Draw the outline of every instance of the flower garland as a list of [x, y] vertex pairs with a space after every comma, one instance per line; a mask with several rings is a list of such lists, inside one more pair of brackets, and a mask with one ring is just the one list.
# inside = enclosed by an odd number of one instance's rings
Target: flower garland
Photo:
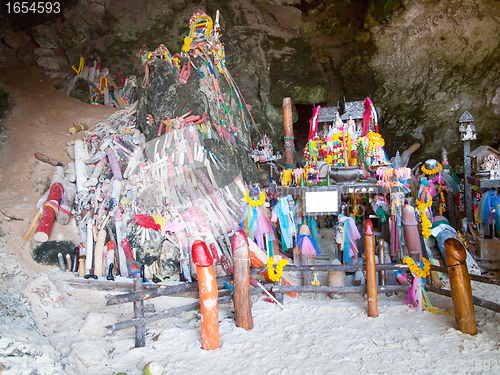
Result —
[[422, 261], [424, 265], [423, 269], [416, 265], [412, 258], [408, 257], [407, 257], [403, 259], [403, 263], [407, 264], [410, 268], [410, 271], [417, 276], [423, 278], [425, 278], [430, 275], [430, 261], [425, 258], [421, 258]]
[[[265, 201], [266, 197], [264, 193], [256, 188], [253, 188], [247, 192], [245, 196], [245, 200], [250, 206], [255, 207], [262, 205]], [[259, 199], [255, 200], [253, 199], [256, 198], [256, 197], [257, 192], [259, 195]]]
[[380, 148], [383, 148], [385, 144], [385, 142], [383, 138], [382, 138], [380, 134], [374, 132], [370, 132], [366, 135], [368, 136], [369, 144], [368, 148], [371, 149], [376, 148], [374, 149], [378, 148], [377, 145], [380, 145]]
[[436, 168], [432, 170], [428, 170], [425, 166], [426, 165], [422, 165], [421, 169], [424, 174], [429, 175], [437, 174], [442, 168], [442, 166], [439, 162]]
[[269, 281], [270, 280], [274, 282], [280, 281], [279, 280], [282, 276], [284, 266], [288, 264], [288, 262], [286, 259], [282, 259], [277, 263], [276, 268], [276, 273], [273, 269], [274, 259], [274, 257], [269, 257], [266, 267], [267, 267]]
[[467, 250], [468, 248], [469, 247], [467, 242], [460, 232], [457, 232], [457, 234], [459, 238], [464, 245]]
[[432, 225], [427, 215], [426, 210], [427, 208], [431, 207], [432, 203], [432, 198], [430, 198], [428, 202], [420, 202], [418, 199], [416, 202], [417, 207], [420, 212], [422, 231], [422, 236], [426, 239], [428, 239], [431, 235], [431, 229]]
[[286, 187], [291, 186], [292, 182], [292, 174], [293, 170], [291, 169], [283, 169], [281, 173], [281, 182], [282, 186]]
[[440, 198], [439, 211], [439, 215], [442, 216], [445, 211], [446, 213], [447, 209], [445, 199], [441, 184], [440, 183], [438, 187], [438, 191]]

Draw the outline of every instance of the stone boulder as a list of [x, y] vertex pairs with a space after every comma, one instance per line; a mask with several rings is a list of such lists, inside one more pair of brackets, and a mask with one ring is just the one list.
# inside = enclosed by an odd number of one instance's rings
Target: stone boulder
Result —
[[19, 49], [23, 44], [27, 43], [30, 39], [31, 38], [22, 31], [15, 32], [11, 30], [7, 30], [3, 38], [4, 43], [11, 48], [15, 50]]
[[[139, 90], [139, 99], [137, 111], [137, 122], [140, 129], [146, 136], [148, 141], [155, 139], [158, 133], [158, 128], [162, 120], [173, 119], [190, 112], [201, 117], [205, 113], [207, 120], [220, 126], [228, 138], [218, 139], [214, 136], [203, 138], [204, 148], [214, 153], [222, 162], [226, 170], [221, 169], [214, 172], [218, 181], [223, 185], [231, 183], [233, 175], [238, 175], [245, 181], [257, 181], [257, 167], [249, 155], [252, 145], [250, 135], [256, 131], [252, 123], [247, 109], [239, 107], [237, 98], [233, 96], [233, 108], [230, 107], [230, 88], [225, 78], [219, 77], [218, 82], [225, 104], [215, 97], [197, 73], [192, 68], [190, 77], [187, 83], [181, 84], [179, 74], [174, 72], [165, 60], [157, 60], [149, 65], [149, 85]], [[194, 64], [199, 68], [205, 78], [210, 76], [198, 59], [193, 59]], [[232, 123], [238, 129], [233, 139], [228, 133]], [[225, 112], [224, 106], [234, 113], [233, 123]], [[147, 120], [150, 114], [155, 119], [152, 123]], [[243, 122], [241, 110], [242, 108], [247, 122]]]
[[37, 64], [42, 68], [48, 71], [53, 72], [63, 71], [68, 69], [69, 65], [68, 60], [63, 56], [42, 56], [37, 59]]
[[57, 38], [57, 29], [53, 28], [46, 25], [39, 25], [31, 29], [34, 39], [40, 47], [48, 48], [53, 49], [58, 47]]

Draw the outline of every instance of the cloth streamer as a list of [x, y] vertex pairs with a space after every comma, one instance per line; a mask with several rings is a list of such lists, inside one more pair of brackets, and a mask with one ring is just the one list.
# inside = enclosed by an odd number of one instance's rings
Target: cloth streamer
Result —
[[297, 245], [301, 251], [302, 256], [303, 255], [307, 255], [311, 257], [316, 257], [316, 256], [321, 254], [321, 253], [317, 244], [312, 238], [310, 235], [304, 234], [302, 234], [298, 236], [297, 241]]
[[492, 224], [492, 218], [495, 222], [495, 231], [500, 233], [500, 199], [495, 189], [491, 189], [484, 192], [480, 201], [478, 205], [478, 209], [477, 213], [480, 223]]
[[318, 242], [318, 236], [317, 217], [315, 216], [307, 216], [305, 222], [306, 220], [307, 225], [310, 229], [312, 238], [315, 242]]
[[341, 250], [343, 251], [345, 264], [351, 264], [353, 258], [357, 257], [358, 249], [357, 251], [356, 240], [362, 238], [355, 224], [354, 218], [339, 214], [339, 223], [343, 223], [343, 236], [341, 246]]
[[[424, 278], [419, 277], [412, 272], [413, 278], [413, 282], [411, 287], [408, 292], [407, 303], [408, 306], [413, 305], [419, 315], [424, 309], [429, 310], [434, 314], [439, 313], [437, 308], [432, 305], [426, 292], [425, 289], [426, 282]], [[420, 260], [420, 267], [422, 270], [424, 266], [422, 260]], [[444, 314], [449, 315], [448, 312]]]
[[293, 237], [296, 233], [295, 227], [289, 206], [288, 196], [283, 198], [279, 198], [273, 210], [271, 219], [273, 223], [274, 222], [279, 221], [282, 241], [282, 245], [283, 251], [287, 251], [289, 249], [293, 247]]
[[368, 134], [369, 130], [371, 107], [370, 108], [371, 100], [367, 97], [364, 103], [365, 109], [365, 111], [363, 115], [363, 123], [362, 132], [361, 136], [364, 137]]
[[[264, 235], [268, 234], [267, 239], [271, 241], [275, 239], [274, 233], [274, 229], [267, 211], [262, 204], [254, 207], [246, 202], [243, 211], [242, 217], [240, 223], [240, 230], [244, 230], [248, 238], [255, 239], [256, 243], [261, 249], [265, 249]], [[260, 194], [260, 190], [256, 189], [252, 189], [250, 192], [250, 197], [255, 201], [259, 199]]]
[[142, 227], [147, 228], [151, 228], [157, 231], [161, 229], [161, 225], [156, 223], [153, 217], [147, 214], [135, 213], [133, 220], [134, 223]]
[[318, 106], [314, 109], [313, 114], [313, 115], [310, 120], [310, 126], [308, 140], [310, 140], [316, 135], [318, 122], [319, 111], [321, 107], [319, 106]]

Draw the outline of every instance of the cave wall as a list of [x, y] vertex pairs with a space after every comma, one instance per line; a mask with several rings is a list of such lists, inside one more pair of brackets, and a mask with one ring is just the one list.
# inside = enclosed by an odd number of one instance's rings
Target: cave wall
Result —
[[416, 141], [423, 145], [416, 156], [422, 158], [438, 158], [443, 147], [448, 149], [450, 160], [460, 165], [463, 158], [462, 144], [459, 140], [457, 120], [465, 111], [469, 111], [475, 118], [478, 140], [473, 142], [472, 149], [482, 144], [490, 144], [499, 130], [500, 110], [500, 88], [499, 84], [500, 62], [500, 3], [496, 1], [407, 1], [404, 8], [385, 24], [374, 24], [369, 28], [376, 51], [369, 64], [375, 72], [377, 81], [381, 83], [374, 96], [375, 103], [382, 109], [383, 117], [381, 132], [385, 135], [388, 147], [393, 150]]
[[[24, 31], [33, 35], [36, 42], [56, 45], [65, 52], [70, 64], [76, 64], [80, 56], [100, 55], [103, 66], [108, 67], [111, 73], [136, 74], [141, 82], [143, 73], [141, 62], [137, 55], [142, 50], [153, 50], [163, 43], [173, 54], [181, 50], [184, 36], [188, 33], [188, 20], [193, 13], [203, 11], [213, 17], [218, 9], [221, 15], [222, 40], [226, 51], [226, 64], [238, 85], [260, 130], [272, 139], [276, 150], [283, 149], [282, 99], [291, 96], [292, 103], [306, 106], [339, 104], [371, 98], [380, 114], [380, 131], [386, 139], [386, 151], [390, 157], [417, 141], [422, 145], [410, 161], [410, 165], [430, 157], [439, 158], [442, 146], [447, 148], [452, 162], [462, 165], [462, 144], [458, 142], [457, 120], [466, 109], [475, 117], [478, 139], [472, 146], [492, 143], [497, 135], [500, 112], [500, 90], [499, 83], [500, 2], [491, 0], [393, 0], [377, 1], [355, 0], [219, 0], [153, 0], [145, 2], [126, 0], [74, 0], [61, 17]], [[2, 50], [10, 48], [4, 44], [8, 28], [3, 22], [0, 33], [3, 39]], [[294, 109], [294, 121], [298, 121], [298, 112]], [[257, 142], [255, 131], [251, 142]], [[308, 133], [299, 128], [298, 134]]]

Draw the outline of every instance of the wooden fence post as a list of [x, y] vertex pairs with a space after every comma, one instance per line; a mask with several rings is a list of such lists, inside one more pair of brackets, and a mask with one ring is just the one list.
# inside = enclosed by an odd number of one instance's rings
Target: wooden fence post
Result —
[[377, 283], [376, 278], [375, 252], [375, 248], [373, 234], [373, 225], [371, 219], [367, 219], [365, 223], [365, 252], [366, 274], [367, 295], [368, 301], [368, 317], [378, 317]]
[[[140, 324], [135, 327], [135, 347], [145, 347], [145, 341], [146, 329], [145, 324]], [[134, 302], [134, 317], [135, 319], [144, 317], [144, 304], [143, 300]], [[138, 292], [144, 290], [143, 282], [141, 277], [134, 279], [134, 292]]]

